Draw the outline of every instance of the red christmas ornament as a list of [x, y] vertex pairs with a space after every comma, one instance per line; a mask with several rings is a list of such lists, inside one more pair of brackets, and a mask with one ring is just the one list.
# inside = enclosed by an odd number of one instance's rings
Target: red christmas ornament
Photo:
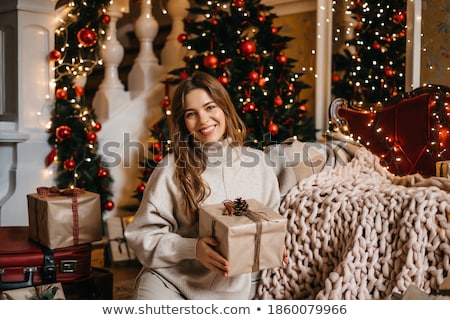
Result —
[[50, 166], [53, 162], [56, 155], [56, 151], [57, 151], [56, 147], [53, 147], [52, 149], [46, 157], [45, 159], [45, 163], [46, 167]]
[[170, 101], [169, 97], [165, 96], [161, 102], [161, 106], [165, 108], [169, 106], [170, 105]]
[[277, 34], [278, 32], [278, 28], [274, 26], [271, 28], [271, 33], [273, 34]]
[[161, 144], [159, 142], [155, 142], [151, 144], [153, 145], [152, 146], [153, 150], [157, 152], [158, 154], [161, 150]]
[[50, 61], [54, 62], [61, 59], [62, 57], [62, 53], [58, 50], [54, 49], [56, 50], [52, 50], [49, 54], [49, 57]]
[[212, 18], [209, 20], [212, 25], [217, 25], [218, 24], [218, 20], [214, 18]]
[[109, 211], [113, 209], [114, 207], [114, 202], [112, 201], [107, 201], [104, 205], [104, 209]]
[[56, 129], [55, 134], [56, 136], [59, 141], [64, 141], [67, 139], [71, 138], [72, 134], [71, 128], [69, 126], [63, 125], [61, 126], [60, 126]]
[[337, 73], [333, 73], [332, 76], [332, 82], [335, 83], [340, 81], [341, 79], [340, 80], [340, 75]]
[[305, 105], [301, 105], [298, 107], [299, 111], [300, 111], [304, 113], [305, 112], [307, 112], [307, 106]]
[[281, 54], [277, 56], [276, 59], [279, 64], [286, 64], [287, 62], [287, 57], [285, 55]]
[[254, 102], [249, 102], [245, 104], [244, 107], [244, 112], [253, 111], [257, 110], [256, 109], [256, 107], [254, 103]]
[[100, 18], [100, 22], [104, 25], [106, 25], [110, 23], [111, 19], [111, 17], [109, 15], [105, 14], [103, 14]]
[[137, 192], [142, 193], [143, 193], [145, 189], [145, 185], [144, 184], [140, 184], [137, 188]]
[[162, 154], [158, 153], [159, 154], [155, 154], [153, 158], [154, 161], [157, 162], [158, 162], [162, 161], [163, 157]]
[[264, 87], [266, 84], [266, 79], [264, 77], [260, 77], [258, 80], [258, 84], [260, 87]]
[[242, 53], [247, 56], [249, 56], [255, 53], [256, 51], [256, 45], [253, 41], [249, 40], [245, 40], [240, 44], [240, 48], [241, 52]]
[[283, 100], [279, 95], [275, 97], [274, 100], [274, 105], [278, 107], [282, 106], [283, 104]]
[[249, 79], [251, 79], [249, 80], [253, 82], [258, 80], [259, 78], [259, 74], [255, 71], [251, 71], [248, 76]]
[[243, 8], [245, 4], [245, 1], [243, 0], [234, 0], [233, 2], [233, 6], [240, 8]]
[[68, 159], [64, 161], [64, 169], [68, 171], [74, 171], [76, 167], [76, 162], [72, 159]]
[[208, 68], [213, 69], [217, 68], [218, 62], [218, 58], [214, 54], [210, 54], [206, 56], [205, 56], [203, 60], [203, 62], [204, 66]]
[[92, 125], [92, 129], [96, 131], [97, 132], [101, 130], [102, 128], [102, 126], [100, 122], [96, 122]]
[[394, 15], [392, 19], [394, 23], [399, 24], [403, 24], [405, 21], [406, 17], [404, 12], [400, 12], [395, 14]]
[[108, 177], [108, 171], [104, 168], [100, 168], [97, 174], [98, 178], [99, 177], [105, 178]]
[[219, 82], [223, 85], [227, 85], [229, 84], [229, 80], [228, 76], [224, 75], [222, 75], [218, 77]]
[[292, 93], [293, 92], [295, 91], [295, 87], [293, 83], [290, 83], [288, 86], [288, 91]]
[[182, 71], [179, 76], [181, 81], [182, 80], [183, 80], [189, 77], [189, 75], [187, 71]]
[[177, 39], [180, 43], [182, 43], [187, 40], [188, 37], [187, 34], [183, 33], [179, 35]]
[[84, 87], [80, 86], [75, 86], [75, 93], [76, 97], [80, 97], [83, 96], [85, 91], [84, 92]]
[[55, 93], [55, 97], [59, 100], [66, 100], [68, 96], [67, 90], [64, 88], [59, 88], [57, 89], [56, 89]]
[[96, 43], [97, 39], [97, 34], [92, 29], [84, 28], [80, 30], [79, 30], [77, 34], [77, 38], [79, 43], [84, 47], [90, 47], [94, 45]]
[[376, 50], [379, 50], [381, 47], [380, 43], [379, 43], [375, 41], [373, 44], [373, 48]]
[[266, 16], [262, 15], [260, 15], [258, 16], [258, 20], [260, 23], [264, 23], [266, 19]]
[[279, 129], [278, 125], [275, 125], [277, 124], [271, 122], [268, 127], [269, 132], [273, 135], [277, 135], [279, 131]]
[[395, 72], [390, 68], [385, 68], [385, 74], [387, 77], [391, 77], [393, 76]]
[[88, 143], [92, 143], [91, 144], [96, 142], [97, 140], [97, 136], [95, 132], [88, 132], [86, 136], [88, 141], [90, 142]]

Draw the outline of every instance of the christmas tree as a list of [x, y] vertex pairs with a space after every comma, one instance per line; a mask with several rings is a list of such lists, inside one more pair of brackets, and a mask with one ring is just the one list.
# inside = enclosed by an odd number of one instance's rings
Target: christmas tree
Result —
[[[315, 141], [317, 131], [314, 126], [313, 118], [308, 115], [307, 101], [300, 96], [302, 90], [311, 87], [301, 80], [302, 74], [293, 70], [296, 60], [285, 56], [284, 51], [293, 38], [281, 35], [281, 27], [274, 26], [274, 20], [277, 16], [272, 11], [273, 7], [262, 5], [259, 0], [207, 1], [197, 0], [189, 10], [191, 19], [185, 19], [185, 33], [180, 34], [178, 39], [188, 50], [184, 60], [185, 66], [172, 71], [166, 81], [166, 95], [161, 104], [166, 115], [170, 113], [170, 88], [197, 70], [204, 71], [216, 77], [226, 88], [239, 114], [247, 126], [246, 144], [259, 149], [263, 149], [270, 144], [279, 143], [293, 136], [302, 141]], [[151, 148], [151, 158], [146, 160], [142, 164], [145, 168], [141, 183], [137, 188], [137, 197], [140, 201], [147, 180], [153, 168], [171, 149], [165, 117], [150, 130], [155, 140]]]
[[52, 148], [46, 159], [46, 166], [54, 164], [57, 168], [56, 184], [58, 188], [80, 188], [100, 194], [102, 209], [111, 210], [115, 204], [109, 199], [112, 195], [109, 187], [112, 180], [109, 174], [109, 170], [103, 165], [101, 156], [97, 154], [97, 134], [101, 129], [101, 123], [96, 120], [96, 116], [91, 106], [85, 104], [84, 93], [84, 82], [99, 60], [99, 42], [104, 32], [103, 28], [109, 23], [110, 17], [104, 13], [109, 0], [76, 0], [67, 5], [67, 15], [61, 19], [60, 25], [56, 28], [55, 39], [55, 49], [50, 52], [49, 59], [54, 63], [55, 79], [55, 97], [52, 115], [48, 128], [48, 142]]
[[[387, 0], [369, 1], [355, 0], [348, 3], [346, 10], [353, 18], [353, 36], [345, 42], [345, 48], [340, 52], [333, 55], [332, 93], [337, 98], [342, 98], [364, 102], [371, 104], [382, 103], [399, 94], [405, 92], [405, 68], [406, 46], [406, 0], [397, 0], [393, 1]], [[336, 35], [335, 40], [341, 37]], [[337, 28], [341, 30], [345, 28]]]

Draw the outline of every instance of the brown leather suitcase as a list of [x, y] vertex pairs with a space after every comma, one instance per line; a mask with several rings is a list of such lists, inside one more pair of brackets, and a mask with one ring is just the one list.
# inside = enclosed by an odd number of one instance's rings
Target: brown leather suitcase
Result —
[[51, 250], [29, 239], [28, 227], [0, 227], [0, 291], [5, 290], [21, 288], [29, 286], [50, 283], [59, 282], [63, 283], [83, 280], [89, 277], [91, 270], [91, 257], [92, 245], [88, 243], [80, 245], [55, 249]]

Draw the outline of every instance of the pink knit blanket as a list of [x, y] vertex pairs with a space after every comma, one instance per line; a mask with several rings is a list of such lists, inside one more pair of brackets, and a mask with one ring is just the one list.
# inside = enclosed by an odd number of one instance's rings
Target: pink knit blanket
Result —
[[428, 293], [436, 289], [450, 273], [450, 185], [448, 180], [443, 178], [424, 178], [418, 175], [395, 177], [379, 165], [379, 159], [363, 147], [346, 166], [338, 168], [324, 168], [321, 172], [299, 181], [285, 196], [280, 207], [281, 214], [288, 218], [288, 232], [285, 240], [289, 261], [281, 267], [263, 271], [257, 294], [257, 299], [387, 299], [395, 292], [402, 294], [411, 283]]

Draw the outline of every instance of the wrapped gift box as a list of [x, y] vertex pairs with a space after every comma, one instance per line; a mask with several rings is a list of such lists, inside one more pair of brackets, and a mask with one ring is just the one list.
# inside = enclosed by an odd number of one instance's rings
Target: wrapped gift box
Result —
[[0, 300], [65, 300], [66, 298], [61, 283], [57, 282], [59, 283], [54, 283], [22, 288], [16, 289], [6, 290], [0, 293]]
[[27, 195], [28, 205], [29, 227], [30, 238], [35, 241], [51, 249], [66, 247], [97, 241], [102, 239], [102, 224], [100, 198], [99, 194], [81, 190], [78, 195], [65, 190], [56, 193], [54, 187], [50, 193], [46, 188], [38, 188], [38, 193], [30, 194]]
[[111, 257], [113, 262], [127, 261], [135, 260], [136, 258], [134, 251], [130, 248], [129, 248], [124, 235], [124, 231], [126, 227], [132, 220], [135, 216], [128, 216], [124, 217], [111, 217], [106, 220], [107, 225], [108, 239]]
[[249, 207], [250, 214], [245, 214], [240, 216], [234, 215], [226, 215], [227, 210], [223, 203], [212, 205], [207, 205], [200, 208], [199, 215], [199, 230], [200, 236], [213, 236], [219, 242], [218, 251], [228, 260], [230, 267], [229, 276], [252, 272], [281, 266], [283, 258], [285, 238], [287, 227], [287, 219], [271, 209], [265, 207], [257, 201], [253, 199], [246, 200]]
[[437, 177], [441, 177], [450, 178], [450, 161], [439, 161], [437, 162], [436, 163], [436, 175]]

